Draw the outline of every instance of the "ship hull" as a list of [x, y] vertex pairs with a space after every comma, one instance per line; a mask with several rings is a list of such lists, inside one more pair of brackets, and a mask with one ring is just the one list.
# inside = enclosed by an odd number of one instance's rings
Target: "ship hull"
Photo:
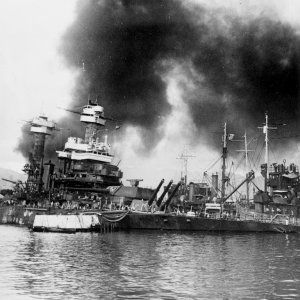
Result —
[[237, 220], [215, 219], [200, 217], [191, 217], [183, 215], [160, 214], [144, 213], [129, 213], [119, 225], [120, 229], [131, 229], [162, 230], [192, 231], [234, 232], [272, 232], [281, 233], [300, 232], [300, 226], [288, 225], [262, 222], [250, 220]]
[[2, 206], [4, 207], [0, 207], [0, 224], [9, 224], [25, 226], [31, 227], [34, 221], [35, 215], [38, 214], [44, 214], [46, 210], [47, 209], [31, 209], [20, 206]]
[[[191, 217], [184, 215], [161, 214], [149, 213], [140, 213], [132, 212], [128, 214], [118, 222], [113, 222], [118, 230], [146, 230], [191, 231], [231, 232], [264, 232], [287, 233], [292, 233], [296, 232], [300, 233], [300, 226], [271, 223], [248, 220], [214, 219], [199, 217]], [[48, 213], [46, 211], [35, 209], [30, 209], [19, 206], [7, 206], [5, 207], [0, 207], [0, 224], [11, 224], [25, 226], [32, 228], [34, 223], [35, 215]]]
[[[14, 225], [25, 226], [34, 230], [34, 231], [51, 232], [69, 232], [73, 233], [79, 231], [83, 231], [90, 232], [94, 231], [103, 232], [107, 232], [115, 230], [118, 230], [118, 219], [122, 218], [128, 213], [124, 211], [115, 210], [111, 211], [91, 210], [87, 211], [88, 210], [72, 210], [74, 211], [59, 209], [31, 208], [20, 206], [4, 206], [0, 208], [0, 224], [9, 224]], [[97, 224], [93, 226], [85, 228], [80, 227], [76, 228], [59, 228], [56, 226], [34, 226], [34, 223], [37, 216], [40, 218], [42, 217], [38, 215], [44, 215], [43, 217], [51, 216], [54, 217], [58, 217], [58, 218], [63, 216], [71, 218], [75, 216], [78, 217], [83, 214], [84, 215], [104, 216], [106, 220], [100, 220], [102, 224]]]

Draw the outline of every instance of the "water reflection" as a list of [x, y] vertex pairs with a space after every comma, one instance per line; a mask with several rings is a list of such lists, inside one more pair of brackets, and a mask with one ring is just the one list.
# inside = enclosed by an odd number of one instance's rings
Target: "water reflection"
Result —
[[110, 299], [114, 298], [151, 299], [247, 298], [251, 299], [264, 298], [271, 299], [282, 298], [295, 299], [300, 297], [300, 246], [299, 235], [261, 234], [224, 234], [153, 232], [122, 232], [109, 234], [83, 233], [72, 235], [49, 233], [33, 233], [24, 228], [5, 226], [0, 226], [1, 241], [0, 246], [0, 299], [31, 299], [63, 299], [67, 298], [78, 299]]

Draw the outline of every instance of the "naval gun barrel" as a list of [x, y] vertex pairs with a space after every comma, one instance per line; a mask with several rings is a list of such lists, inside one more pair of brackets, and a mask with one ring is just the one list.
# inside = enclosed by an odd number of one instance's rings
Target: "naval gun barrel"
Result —
[[164, 179], [162, 179], [156, 189], [153, 193], [148, 201], [148, 206], [151, 206], [161, 187], [164, 182]]
[[160, 206], [162, 202], [164, 197], [170, 188], [173, 182], [173, 180], [171, 180], [161, 195], [157, 201], [156, 204], [158, 207]]
[[3, 180], [7, 182], [14, 183], [12, 184], [16, 184], [19, 182], [11, 180], [4, 178], [0, 178]]
[[160, 211], [164, 211], [170, 204], [172, 200], [175, 195], [181, 184], [181, 180], [180, 182], [178, 182], [171, 194], [168, 198], [160, 207]]

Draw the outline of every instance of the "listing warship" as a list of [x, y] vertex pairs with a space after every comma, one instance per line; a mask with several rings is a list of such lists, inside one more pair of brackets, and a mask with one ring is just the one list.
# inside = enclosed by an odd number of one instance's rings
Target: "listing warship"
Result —
[[[25, 169], [29, 177], [19, 196], [24, 204], [1, 208], [1, 222], [24, 224], [36, 230], [65, 231], [116, 229], [120, 230], [141, 229], [161, 230], [233, 232], [276, 232], [287, 233], [300, 231], [299, 215], [300, 209], [298, 194], [299, 186], [299, 170], [293, 165], [289, 167], [269, 165], [266, 153], [266, 162], [262, 167], [262, 173], [265, 178], [265, 191], [259, 190], [254, 199], [255, 210], [251, 210], [247, 205], [228, 205], [227, 200], [244, 184], [248, 184], [254, 177], [254, 171], [247, 172], [245, 180], [226, 195], [226, 167], [228, 135], [225, 122], [223, 136], [221, 189], [218, 188], [218, 175], [213, 177], [213, 185], [209, 186], [203, 182], [199, 184], [192, 183], [188, 184], [186, 177], [174, 184], [171, 179], [158, 198], [159, 192], [165, 182], [163, 178], [155, 190], [138, 187], [139, 179], [130, 180], [132, 186], [124, 186], [121, 181], [123, 174], [117, 164], [113, 164], [113, 156], [110, 151], [107, 135], [100, 141], [97, 134], [102, 131], [107, 120], [104, 115], [103, 108], [95, 102], [89, 102], [80, 112], [80, 121], [86, 125], [85, 138], [69, 137], [63, 150], [56, 152], [60, 163], [57, 169], [51, 161], [44, 163], [44, 152], [45, 138], [55, 130], [55, 124], [43, 116], [31, 121], [31, 131], [34, 135], [33, 156]], [[264, 127], [267, 142], [268, 120], [267, 115]], [[221, 196], [216, 200], [218, 190]]]
[[[81, 112], [70, 110], [80, 115], [80, 120], [85, 126], [85, 138], [75, 137], [68, 137], [63, 150], [56, 151], [59, 162], [57, 166], [51, 161], [44, 163], [44, 150], [46, 137], [51, 135], [57, 128], [56, 124], [44, 116], [40, 116], [28, 122], [33, 136], [33, 151], [29, 157], [29, 161], [24, 168], [27, 178], [27, 182], [15, 182], [15, 192], [6, 206], [0, 206], [0, 223], [14, 223], [32, 226], [37, 215], [52, 215], [52, 220], [55, 215], [89, 213], [103, 214], [118, 217], [118, 211], [125, 202], [135, 199], [149, 198], [153, 191], [152, 189], [139, 187], [140, 178], [130, 180], [131, 186], [124, 186], [121, 181], [123, 174], [119, 168], [118, 163], [114, 163], [114, 156], [111, 152], [111, 147], [108, 141], [107, 129], [105, 127], [107, 121], [114, 121], [105, 117], [103, 107], [96, 102], [91, 101], [83, 107]], [[103, 135], [101, 141], [98, 133]], [[115, 126], [116, 130], [120, 126]]]

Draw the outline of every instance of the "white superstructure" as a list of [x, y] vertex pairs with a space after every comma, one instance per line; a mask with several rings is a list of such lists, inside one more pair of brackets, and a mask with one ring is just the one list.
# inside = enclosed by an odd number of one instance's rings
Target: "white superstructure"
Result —
[[45, 116], [38, 116], [40, 117], [36, 117], [29, 123], [31, 123], [31, 127], [30, 131], [34, 133], [39, 133], [47, 135], [51, 135], [52, 132], [55, 128], [55, 124], [53, 121], [49, 121], [47, 117]]
[[83, 107], [83, 110], [80, 117], [80, 121], [86, 123], [90, 123], [102, 126], [104, 126], [106, 122], [106, 120], [104, 117], [104, 111], [102, 106], [98, 105], [87, 105]]
[[85, 138], [84, 139], [77, 137], [69, 137], [66, 143], [63, 151], [57, 151], [58, 158], [65, 159], [69, 159], [77, 161], [91, 161], [107, 163], [111, 163], [114, 156], [110, 154], [111, 147], [107, 141], [107, 135], [104, 136], [104, 141], [100, 141], [97, 137], [97, 133], [100, 128], [104, 126], [106, 122], [106, 118], [104, 116], [104, 112], [103, 107], [97, 104], [89, 104], [84, 106], [81, 114], [80, 115], [80, 121], [86, 124]]
[[99, 139], [92, 140], [88, 143], [85, 143], [83, 139], [75, 137], [69, 137], [65, 145], [64, 151], [56, 151], [59, 158], [68, 158], [72, 160], [92, 160], [102, 162], [111, 163], [113, 156], [109, 153], [111, 146], [107, 142], [107, 136], [105, 136], [104, 142], [99, 142]]

